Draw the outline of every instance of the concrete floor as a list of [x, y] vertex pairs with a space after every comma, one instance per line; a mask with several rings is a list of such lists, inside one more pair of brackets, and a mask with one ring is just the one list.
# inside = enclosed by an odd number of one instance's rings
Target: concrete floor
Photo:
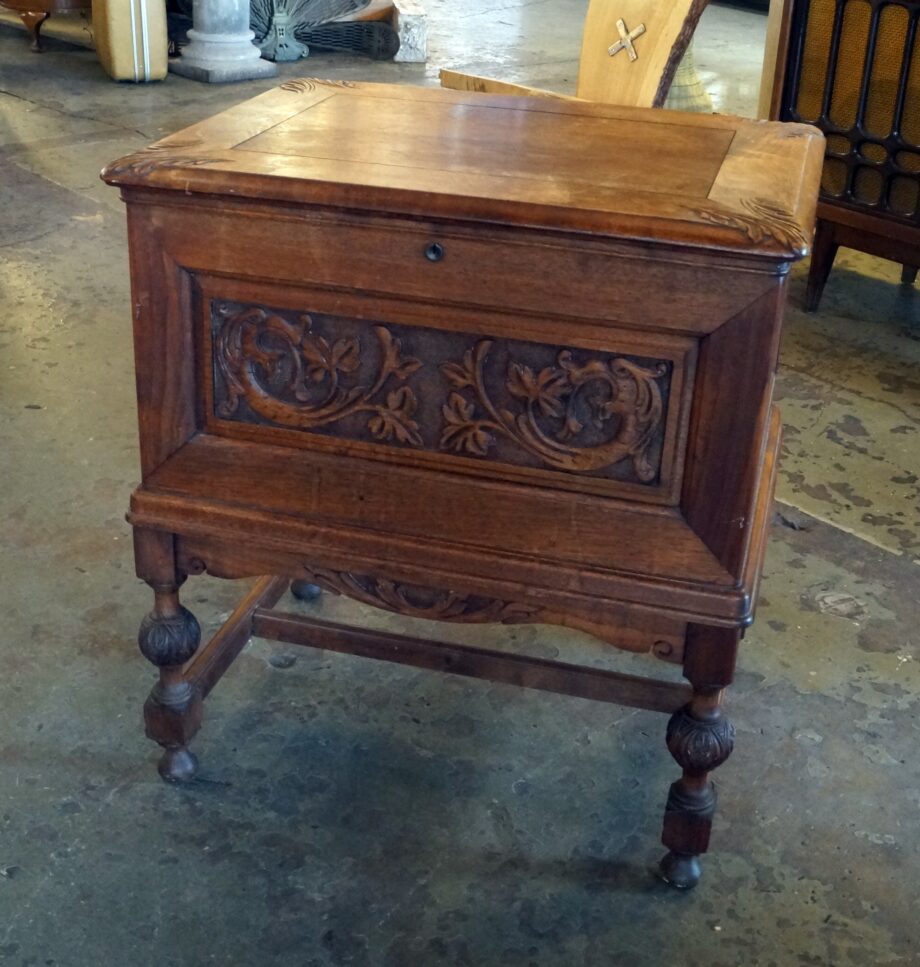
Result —
[[[675, 894], [652, 877], [666, 787], [675, 776], [660, 716], [359, 661], [254, 642], [211, 698], [197, 747], [202, 775], [190, 788], [166, 788], [154, 774], [155, 749], [142, 735], [138, 714], [152, 675], [132, 643], [151, 594], [133, 576], [130, 535], [122, 517], [137, 471], [124, 219], [118, 196], [96, 178], [103, 163], [270, 86], [207, 87], [173, 77], [160, 86], [132, 87], [108, 82], [89, 52], [53, 42], [41, 58], [30, 54], [20, 33], [0, 27], [0, 578], [2, 673], [0, 681], [0, 964], [64, 966], [311, 965], [553, 965], [816, 967], [920, 963], [918, 945], [918, 661], [920, 529], [920, 343], [904, 334], [917, 320], [917, 296], [900, 290], [894, 265], [844, 251], [818, 316], [800, 313], [804, 267], [796, 269], [778, 387], [787, 429], [780, 497], [758, 621], [745, 643], [728, 706], [739, 730], [736, 753], [719, 771], [720, 811], [703, 882], [691, 895]], [[430, 0], [432, 56], [429, 66], [375, 65], [357, 58], [322, 56], [286, 72], [433, 84], [437, 66], [450, 65], [567, 90], [573, 86], [584, 0]], [[712, 7], [698, 32], [697, 61], [719, 109], [751, 113], [756, 99], [764, 18], [748, 12]], [[580, 636], [539, 627], [485, 632], [483, 642], [635, 668]], [[195, 578], [184, 597], [209, 629], [218, 624], [240, 594], [236, 585]], [[391, 627], [400, 621], [328, 598], [319, 612]]]

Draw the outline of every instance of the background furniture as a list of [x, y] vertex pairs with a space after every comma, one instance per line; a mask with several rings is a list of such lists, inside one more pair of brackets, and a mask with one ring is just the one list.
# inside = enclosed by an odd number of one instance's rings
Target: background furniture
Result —
[[[821, 138], [811, 128], [566, 101], [299, 79], [110, 165], [103, 174], [127, 199], [143, 480], [130, 501], [138, 573], [154, 590], [155, 606], [141, 626], [140, 649], [162, 671], [145, 708], [148, 735], [165, 748], [160, 774], [179, 781], [196, 770], [188, 745], [201, 721], [202, 701], [252, 635], [668, 712], [667, 745], [684, 773], [670, 788], [665, 815], [663, 876], [678, 887], [696, 883], [716, 804], [709, 773], [731, 753], [734, 731], [721, 710], [722, 689], [732, 681], [738, 643], [752, 616], [769, 521], [780, 422], [771, 400], [788, 266], [807, 252], [822, 154]], [[468, 624], [538, 622], [582, 628], [614, 646], [680, 664], [690, 685], [329, 624], [272, 609], [292, 579], [407, 615]], [[178, 598], [185, 576], [205, 572], [224, 577], [265, 575], [215, 637], [199, 652], [199, 624]]]
[[91, 9], [91, 0], [0, 0], [1, 5], [18, 12], [29, 32], [33, 51], [41, 53], [42, 47], [40, 33], [42, 25], [52, 13], [68, 12]]
[[[640, 107], [664, 107], [673, 80], [690, 43], [695, 27], [709, 0], [670, 0], [666, 4], [653, 0], [622, 0], [615, 4], [602, 0], [590, 0], [585, 24], [576, 95], [580, 99]], [[563, 96], [525, 86], [444, 69], [440, 74], [442, 86], [458, 90], [556, 97]], [[704, 104], [703, 109], [711, 111], [711, 104]], [[687, 110], [686, 97], [680, 106]]]
[[771, 118], [813, 123], [828, 136], [818, 212], [818, 223], [806, 297], [806, 309], [815, 311], [840, 244], [905, 264], [901, 279], [913, 283], [920, 260], [920, 46], [917, 39], [920, 5], [904, 0], [775, 0], [771, 15], [761, 110]]
[[137, 82], [159, 81], [165, 78], [168, 71], [168, 42], [166, 5], [163, 0], [93, 0], [93, 30], [97, 54], [104, 69], [113, 79]]

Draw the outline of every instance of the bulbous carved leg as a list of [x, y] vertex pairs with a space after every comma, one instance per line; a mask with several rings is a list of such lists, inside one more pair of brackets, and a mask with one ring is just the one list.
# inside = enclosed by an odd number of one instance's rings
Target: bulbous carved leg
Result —
[[302, 601], [311, 602], [319, 598], [322, 593], [322, 587], [304, 580], [293, 580], [290, 589], [293, 596]]
[[188, 748], [188, 744], [199, 729], [202, 717], [202, 699], [193, 686], [183, 678], [182, 666], [194, 656], [200, 641], [200, 627], [193, 614], [179, 603], [177, 587], [154, 587], [155, 603], [153, 611], [143, 619], [138, 638], [139, 646], [144, 656], [160, 669], [160, 676], [144, 706], [146, 735], [165, 749], [158, 768], [162, 778], [168, 781], [182, 781], [191, 779], [197, 770], [197, 760]]
[[666, 737], [668, 749], [683, 771], [683, 776], [670, 787], [665, 813], [662, 842], [670, 850], [660, 863], [661, 876], [670, 884], [682, 890], [696, 885], [701, 875], [699, 855], [707, 851], [716, 802], [715, 788], [708, 774], [728, 759], [734, 745], [734, 727], [724, 715], [719, 705], [720, 691], [696, 692], [692, 701], [673, 715], [668, 724]]

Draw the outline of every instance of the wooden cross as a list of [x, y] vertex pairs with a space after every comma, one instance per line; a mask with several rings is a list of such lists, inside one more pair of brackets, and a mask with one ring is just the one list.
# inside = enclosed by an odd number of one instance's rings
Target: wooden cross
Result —
[[608, 54], [613, 57], [622, 50], [626, 49], [630, 62], [638, 60], [638, 55], [633, 42], [635, 40], [646, 32], [646, 28], [644, 24], [640, 23], [636, 28], [628, 32], [624, 20], [620, 19], [615, 22], [621, 39], [608, 49]]

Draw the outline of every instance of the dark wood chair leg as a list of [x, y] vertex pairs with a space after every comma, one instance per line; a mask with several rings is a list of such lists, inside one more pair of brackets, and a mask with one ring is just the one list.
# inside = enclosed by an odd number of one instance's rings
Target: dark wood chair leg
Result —
[[904, 263], [902, 266], [901, 283], [907, 285], [912, 285], [915, 283], [918, 272], [918, 267]]
[[42, 52], [43, 49], [41, 41], [40, 31], [43, 24], [51, 15], [47, 12], [34, 12], [24, 11], [20, 13], [20, 17], [28, 30], [31, 41], [31, 50], [34, 52]]
[[812, 253], [805, 300], [805, 310], [812, 313], [817, 310], [826, 283], [833, 265], [839, 246], [836, 238], [835, 227], [832, 223], [819, 218], [817, 225]]
[[293, 596], [301, 601], [310, 602], [314, 601], [319, 598], [322, 593], [322, 588], [317, 585], [304, 580], [293, 580], [290, 589]]
[[188, 748], [188, 744], [200, 728], [202, 716], [202, 698], [197, 689], [183, 677], [183, 666], [194, 656], [200, 641], [200, 627], [194, 615], [179, 603], [178, 583], [169, 586], [152, 585], [155, 595], [154, 609], [142, 622], [138, 638], [140, 648], [145, 657], [159, 669], [160, 676], [144, 706], [144, 717], [147, 736], [162, 746], [165, 751], [158, 766], [160, 775], [167, 781], [186, 781], [194, 777], [198, 761]]

